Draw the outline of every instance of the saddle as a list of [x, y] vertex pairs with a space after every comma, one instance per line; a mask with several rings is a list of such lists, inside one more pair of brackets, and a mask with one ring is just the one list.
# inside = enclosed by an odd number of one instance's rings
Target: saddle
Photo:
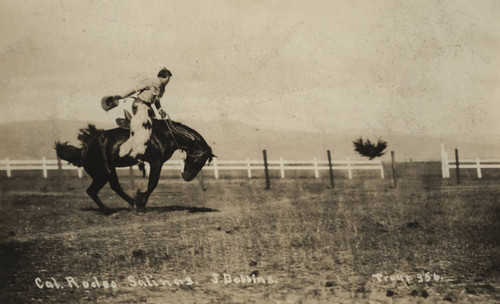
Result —
[[[129, 130], [130, 128], [130, 122], [132, 118], [132, 115], [126, 110], [124, 110], [124, 112], [125, 118], [116, 118], [116, 122], [119, 127], [123, 129]], [[171, 131], [177, 134], [183, 135], [184, 136], [194, 141], [195, 139], [192, 135], [186, 132], [181, 131], [176, 128], [169, 122], [170, 124]], [[155, 120], [155, 117], [151, 119]]]

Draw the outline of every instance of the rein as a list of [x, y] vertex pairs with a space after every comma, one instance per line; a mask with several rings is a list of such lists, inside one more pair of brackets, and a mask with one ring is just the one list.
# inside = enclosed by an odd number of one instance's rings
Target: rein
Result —
[[176, 128], [172, 125], [171, 120], [169, 115], [165, 113], [167, 115], [167, 119], [164, 119], [159, 115], [159, 111], [156, 107], [154, 103], [153, 104], [152, 102], [151, 107], [155, 113], [155, 116], [159, 117], [159, 120], [165, 121], [164, 122], [171, 134], [177, 149], [181, 149], [176, 140], [175, 137], [174, 133], [172, 129], [174, 129]]
[[172, 127], [170, 126], [171, 122], [170, 118], [167, 113], [167, 115], [168, 119], [166, 120], [162, 119], [165, 123], [172, 136], [172, 137], [177, 148], [177, 149], [181, 149], [177, 142], [175, 138], [175, 136], [172, 129], [173, 127], [172, 125]]

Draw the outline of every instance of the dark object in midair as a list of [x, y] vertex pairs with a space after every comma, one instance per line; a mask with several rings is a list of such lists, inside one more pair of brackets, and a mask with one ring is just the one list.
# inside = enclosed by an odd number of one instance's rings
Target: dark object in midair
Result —
[[387, 142], [383, 141], [382, 139], [378, 139], [376, 144], [373, 143], [369, 140], [364, 141], [361, 137], [353, 142], [355, 149], [360, 155], [367, 157], [371, 160], [375, 158], [375, 157], [379, 157], [385, 154], [384, 150], [385, 150], [387, 146]]

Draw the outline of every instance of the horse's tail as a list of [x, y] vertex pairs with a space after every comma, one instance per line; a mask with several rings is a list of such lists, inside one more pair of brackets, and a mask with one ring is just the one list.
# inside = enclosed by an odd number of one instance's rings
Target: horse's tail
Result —
[[73, 146], [68, 144], [68, 142], [60, 143], [62, 142], [57, 141], [55, 144], [56, 153], [58, 157], [69, 162], [70, 163], [76, 166], [81, 167], [82, 165], [82, 149]]
[[62, 159], [67, 161], [72, 164], [79, 167], [83, 166], [83, 162], [84, 152], [92, 139], [101, 134], [103, 130], [96, 128], [93, 124], [89, 124], [87, 128], [82, 128], [77, 138], [81, 143], [83, 148], [80, 148], [70, 145], [66, 142], [62, 143], [58, 141], [56, 142], [54, 147], [56, 150], [57, 156]]

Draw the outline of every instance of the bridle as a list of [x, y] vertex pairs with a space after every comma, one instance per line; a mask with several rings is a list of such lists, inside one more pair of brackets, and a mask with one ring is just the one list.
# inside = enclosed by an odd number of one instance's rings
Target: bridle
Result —
[[[193, 150], [181, 150], [183, 151], [188, 155], [194, 158], [194, 162], [197, 163], [200, 159], [201, 158], [206, 157], [207, 154], [211, 154], [207, 157], [207, 159], [209, 163], [213, 160], [212, 159], [214, 156], [211, 152], [207, 151], [199, 151], [198, 153], [194, 153]], [[186, 160], [187, 159], [184, 159], [184, 163]]]

